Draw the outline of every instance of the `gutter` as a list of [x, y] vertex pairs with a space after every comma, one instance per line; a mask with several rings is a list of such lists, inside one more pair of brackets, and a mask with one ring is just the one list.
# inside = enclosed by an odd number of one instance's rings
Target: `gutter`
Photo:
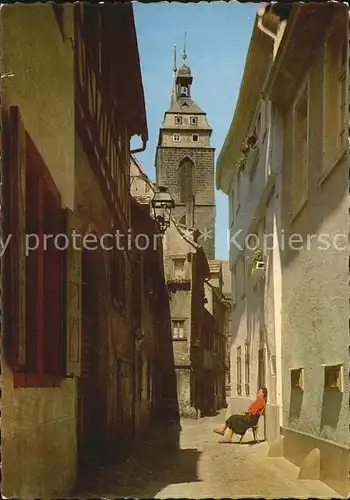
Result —
[[143, 134], [141, 138], [142, 142], [142, 147], [137, 149], [133, 150], [130, 151], [130, 155], [131, 153], [132, 155], [140, 152], [144, 152], [146, 150], [146, 146], [147, 144], [148, 138], [146, 138]]
[[271, 61], [271, 65], [267, 74], [265, 82], [262, 89], [261, 94], [262, 98], [265, 99], [269, 92], [271, 87], [275, 80], [285, 56], [287, 50], [289, 46], [289, 42], [295, 25], [299, 19], [302, 7], [302, 4], [298, 3], [294, 8], [295, 9], [295, 13], [289, 21], [286, 27], [286, 31], [282, 37], [281, 44], [278, 49], [275, 59]]

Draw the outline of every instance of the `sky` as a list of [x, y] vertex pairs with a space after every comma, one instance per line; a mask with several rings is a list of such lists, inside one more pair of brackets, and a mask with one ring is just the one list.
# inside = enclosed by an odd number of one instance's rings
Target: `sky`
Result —
[[[146, 4], [133, 2], [136, 27], [146, 105], [149, 139], [146, 151], [136, 155], [149, 177], [155, 180], [155, 171], [154, 162], [159, 129], [165, 112], [169, 106], [173, 80], [173, 46], [177, 45], [177, 67], [181, 65], [185, 30], [187, 34], [186, 41], [187, 51], [186, 64], [191, 68], [193, 79], [191, 94], [194, 101], [207, 113], [207, 117], [213, 130], [211, 142], [215, 150], [215, 161], [219, 155], [233, 117], [254, 22], [257, 5], [253, 3], [240, 4], [236, 2], [188, 3], [150, 3]], [[227, 260], [229, 251], [228, 238], [228, 198], [224, 193], [216, 191], [215, 259]], [[139, 141], [133, 142], [131, 147], [139, 147]]]

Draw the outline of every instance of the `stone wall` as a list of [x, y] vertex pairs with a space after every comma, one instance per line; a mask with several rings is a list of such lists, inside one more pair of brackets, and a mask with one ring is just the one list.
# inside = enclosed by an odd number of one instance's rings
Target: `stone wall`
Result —
[[174, 199], [176, 207], [173, 213], [174, 218], [178, 221], [186, 212], [186, 206], [179, 203], [179, 189], [178, 168], [181, 160], [187, 157], [193, 161], [195, 168], [195, 175], [194, 188], [195, 200], [194, 219], [195, 225], [200, 231], [209, 230], [211, 235], [206, 241], [203, 239], [199, 241], [205, 250], [209, 259], [213, 259], [215, 254], [215, 207], [214, 184], [214, 149], [210, 148], [192, 148], [158, 147], [156, 155], [157, 184], [166, 186]]

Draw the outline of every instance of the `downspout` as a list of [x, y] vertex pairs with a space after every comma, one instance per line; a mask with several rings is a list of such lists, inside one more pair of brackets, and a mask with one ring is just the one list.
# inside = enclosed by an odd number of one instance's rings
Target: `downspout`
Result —
[[[258, 13], [259, 17], [258, 21], [257, 26], [260, 30], [261, 31], [266, 34], [274, 40], [276, 40], [277, 36], [277, 34], [273, 33], [273, 32], [263, 25], [263, 13], [262, 15]], [[265, 14], [265, 11], [264, 12]]]
[[130, 151], [130, 154], [134, 154], [138, 153], [143, 152], [145, 151], [148, 139], [149, 138], [143, 135], [141, 137], [142, 143], [142, 147], [137, 149], [133, 150]]

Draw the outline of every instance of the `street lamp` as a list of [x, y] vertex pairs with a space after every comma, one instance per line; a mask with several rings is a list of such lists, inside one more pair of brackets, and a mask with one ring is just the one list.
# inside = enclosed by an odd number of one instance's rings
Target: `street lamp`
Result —
[[162, 186], [158, 186], [158, 190], [155, 194], [151, 202], [151, 205], [153, 209], [155, 219], [158, 223], [160, 228], [160, 232], [163, 234], [170, 225], [171, 212], [175, 207], [174, 201], [166, 187]]

